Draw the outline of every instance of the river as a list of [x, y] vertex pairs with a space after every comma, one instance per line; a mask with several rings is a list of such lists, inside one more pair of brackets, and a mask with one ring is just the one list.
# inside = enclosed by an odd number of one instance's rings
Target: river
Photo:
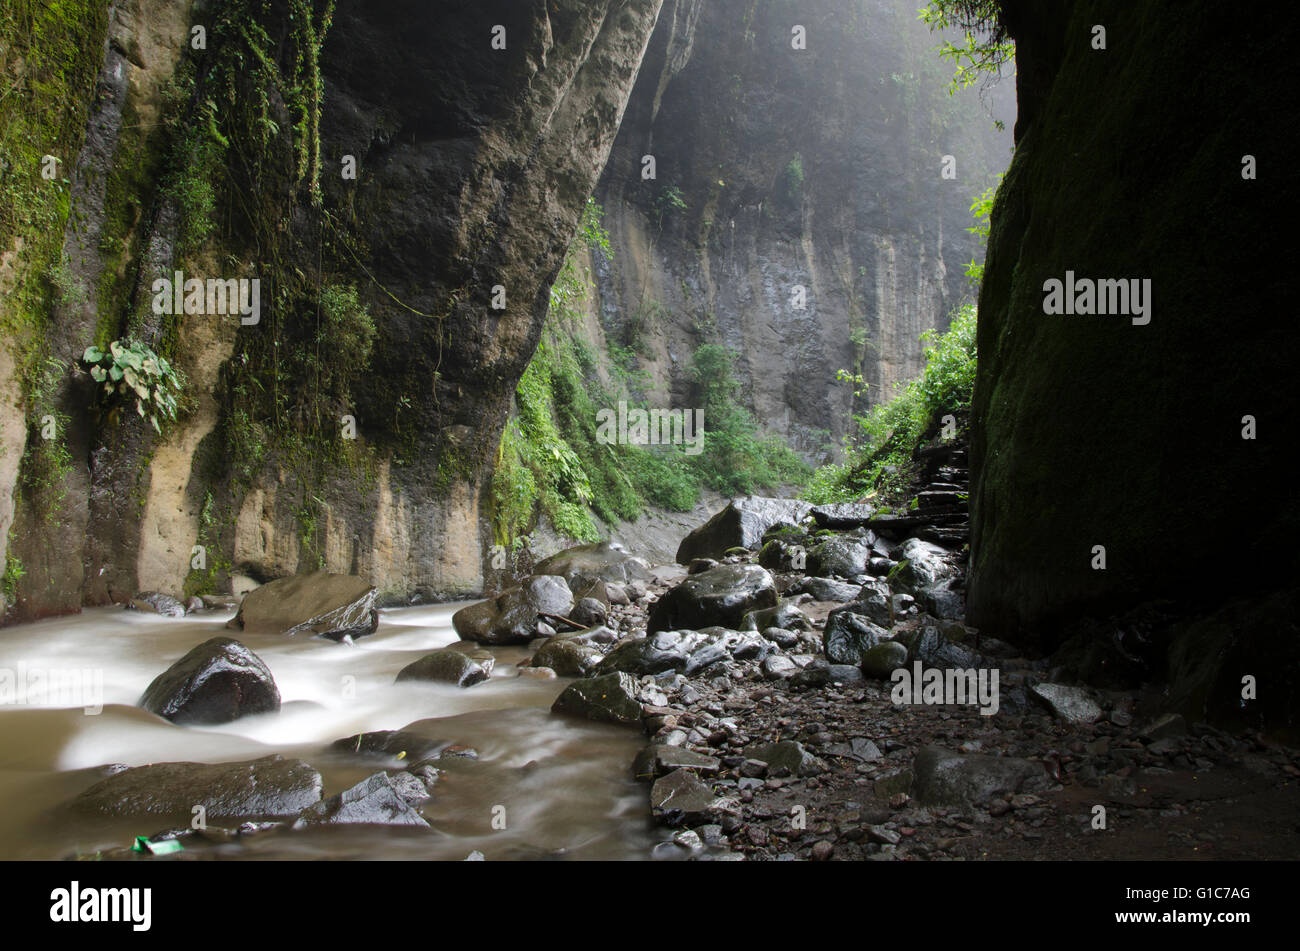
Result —
[[364, 731], [405, 729], [475, 749], [479, 758], [443, 759], [445, 771], [431, 798], [420, 810], [434, 830], [337, 826], [298, 832], [283, 828], [213, 843], [188, 839], [185, 854], [190, 857], [324, 859], [464, 859], [477, 850], [488, 860], [537, 858], [632, 859], [647, 858], [656, 839], [648, 819], [646, 789], [631, 778], [631, 762], [645, 740], [636, 731], [553, 715], [548, 708], [569, 680], [518, 677], [516, 664], [529, 655], [523, 647], [492, 648], [498, 662], [490, 680], [469, 688], [423, 683], [393, 684], [397, 671], [425, 653], [458, 640], [449, 620], [459, 603], [385, 610], [377, 632], [350, 645], [314, 638], [237, 635], [270, 667], [282, 696], [282, 711], [212, 727], [181, 727], [134, 707], [150, 681], [191, 648], [213, 636], [234, 634], [223, 627], [233, 612], [198, 614], [178, 620], [112, 607], [0, 630], [0, 671], [26, 676], [32, 671], [88, 671], [87, 684], [102, 681], [102, 710], [55, 705], [61, 698], [35, 692], [0, 702], [0, 859], [62, 859], [95, 854], [183, 824], [152, 816], [120, 821], [69, 816], [57, 807], [104, 775], [103, 765], [182, 761], [213, 763], [244, 760], [276, 753], [304, 759], [320, 771], [329, 797], [383, 767], [324, 750], [332, 741]]

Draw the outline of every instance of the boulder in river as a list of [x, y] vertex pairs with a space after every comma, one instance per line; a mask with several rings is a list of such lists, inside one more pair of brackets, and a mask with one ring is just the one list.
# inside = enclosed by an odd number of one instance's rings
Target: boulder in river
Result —
[[536, 575], [522, 585], [508, 589], [498, 596], [462, 608], [453, 615], [453, 626], [461, 637], [483, 644], [496, 645], [526, 644], [536, 636], [539, 619], [544, 614], [565, 616], [574, 606], [573, 594], [564, 578], [557, 575]]
[[428, 828], [428, 823], [414, 807], [414, 803], [428, 797], [421, 782], [408, 772], [392, 776], [382, 772], [373, 775], [343, 792], [305, 808], [292, 827], [297, 830], [326, 825], [392, 825]]
[[169, 595], [153, 591], [138, 593], [126, 603], [127, 608], [148, 613], [154, 613], [166, 617], [179, 618], [185, 616], [187, 608], [177, 599]]
[[348, 754], [363, 758], [387, 759], [400, 757], [407, 762], [437, 759], [452, 744], [448, 741], [433, 739], [408, 731], [375, 731], [357, 734], [334, 741], [329, 748], [332, 752]]
[[770, 527], [779, 523], [798, 523], [812, 506], [804, 501], [751, 496], [731, 501], [703, 525], [689, 533], [680, 544], [675, 560], [684, 566], [697, 557], [720, 559], [732, 548], [756, 549], [760, 546], [763, 535]]
[[202, 805], [208, 818], [283, 818], [294, 816], [321, 799], [322, 781], [320, 774], [307, 763], [274, 755], [251, 761], [215, 764], [184, 762], [159, 763], [124, 770], [94, 784], [68, 803], [71, 810], [81, 813], [120, 817], [161, 816], [191, 817], [193, 806]]
[[548, 639], [538, 648], [529, 665], [535, 668], [550, 668], [559, 676], [587, 677], [596, 669], [603, 659], [604, 655], [600, 649], [590, 642], [571, 635], [558, 635]]
[[[647, 582], [652, 579], [649, 567], [645, 561], [608, 542], [602, 542], [567, 549], [549, 557], [537, 564], [534, 572], [539, 575], [556, 575], [562, 577], [578, 599], [593, 594], [592, 589], [601, 590], [602, 583], [624, 585], [634, 581]], [[607, 595], [599, 600], [609, 600]]]
[[378, 628], [378, 614], [374, 607], [377, 592], [375, 587], [359, 577], [319, 571], [274, 580], [246, 594], [237, 614], [226, 626], [255, 633], [296, 635], [302, 633], [322, 636], [334, 640], [371, 634]]
[[643, 708], [636, 695], [636, 682], [628, 673], [616, 672], [596, 677], [578, 680], [571, 684], [561, 693], [552, 706], [554, 712], [570, 714], [597, 721], [626, 725], [640, 725]]
[[468, 653], [448, 648], [443, 648], [431, 652], [404, 667], [396, 676], [395, 682], [419, 681], [449, 683], [461, 687], [468, 687], [488, 679], [492, 666], [485, 665]]
[[755, 609], [776, 606], [778, 598], [774, 579], [765, 569], [751, 563], [719, 566], [686, 578], [659, 598], [651, 607], [648, 614], [647, 633], [674, 630], [697, 630], [714, 625], [736, 629], [747, 612]]
[[230, 722], [242, 716], [279, 711], [281, 703], [280, 695], [271, 672], [258, 656], [238, 641], [225, 637], [215, 637], [195, 647], [152, 681], [138, 703], [142, 708], [179, 724], [216, 724]]

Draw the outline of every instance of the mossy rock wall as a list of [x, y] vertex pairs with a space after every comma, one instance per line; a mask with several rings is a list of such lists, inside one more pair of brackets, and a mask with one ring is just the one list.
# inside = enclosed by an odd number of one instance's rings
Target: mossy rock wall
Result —
[[[1200, 610], [1236, 594], [1295, 584], [1299, 496], [1294, 490], [1297, 336], [1290, 317], [1296, 229], [1282, 217], [1298, 203], [1293, 168], [1298, 117], [1284, 103], [1293, 87], [1292, 50], [1300, 9], [1276, 4], [1257, 14], [1216, 2], [1096, 0], [1054, 4], [1007, 0], [1004, 14], [1019, 49], [1017, 151], [994, 212], [980, 305], [979, 368], [974, 402], [972, 560], [968, 600], [970, 621], [987, 632], [1051, 646], [1079, 616], [1106, 615], [1159, 595]], [[1043, 282], [1068, 271], [1089, 278], [1150, 278], [1152, 285], [1151, 323], [1140, 327], [1121, 316], [1045, 316]], [[1257, 159], [1258, 180], [1242, 180], [1244, 154]], [[1093, 26], [1106, 27], [1106, 50], [1092, 48]], [[1242, 439], [1244, 415], [1257, 422], [1258, 439]], [[1105, 546], [1106, 568], [1094, 570], [1094, 546]]]

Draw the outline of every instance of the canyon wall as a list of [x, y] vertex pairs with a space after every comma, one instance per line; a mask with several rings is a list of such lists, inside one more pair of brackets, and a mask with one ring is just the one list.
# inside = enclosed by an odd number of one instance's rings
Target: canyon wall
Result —
[[[682, 0], [661, 17], [596, 196], [604, 210], [614, 254], [595, 260], [600, 331], [606, 339], [633, 352], [660, 405], [689, 405], [689, 361], [696, 347], [720, 342], [737, 352], [736, 374], [759, 421], [813, 458], [844, 435], [851, 412], [888, 398], [895, 384], [915, 378], [923, 363], [921, 332], [947, 326], [950, 313], [968, 293], [964, 267], [981, 250], [971, 233], [970, 203], [1003, 171], [1011, 155], [1012, 81], [948, 95], [951, 67], [934, 53], [938, 40], [919, 19], [911, 0], [836, 0], [815, 4]], [[835, 376], [841, 368], [860, 374], [869, 385], [861, 400]], [[654, 179], [644, 177], [646, 155], [654, 158]], [[944, 156], [952, 156], [951, 175], [944, 176]], [[806, 303], [794, 298], [797, 286], [806, 290]]]
[[[487, 539], [480, 505], [515, 384], [538, 340], [552, 282], [608, 154], [661, 5], [660, 0], [444, 2], [345, 0], [329, 4], [125, 0], [88, 6], [86, 37], [47, 9], [15, 27], [14, 49], [67, 37], [94, 70], [57, 72], [61, 106], [81, 113], [76, 150], [63, 158], [68, 192], [62, 248], [45, 261], [22, 258], [23, 234], [6, 235], [6, 268], [48, 270], [80, 293], [60, 293], [42, 273], [32, 279], [44, 301], [0, 364], [6, 397], [4, 487], [8, 616], [22, 620], [128, 598], [141, 588], [187, 593], [319, 567], [366, 575], [392, 599], [470, 594], [483, 590]], [[133, 411], [108, 415], [79, 359], [88, 346], [128, 337], [144, 341], [186, 373], [188, 401], [179, 420], [157, 435]], [[265, 298], [260, 324], [244, 326], [238, 314], [159, 315], [151, 303], [153, 282], [179, 269], [194, 278], [261, 279]], [[310, 379], [346, 365], [346, 353], [320, 353], [323, 311], [341, 298], [375, 327], [367, 366], [323, 396]], [[325, 296], [325, 287], [355, 289], [355, 299]], [[209, 180], [199, 162], [220, 154]]]
[[[1289, 38], [1298, 24], [1296, 8], [1274, 5], [1259, 17], [1224, 4], [1087, 0], [1056, 4], [1005, 0], [1004, 17], [1017, 46], [1019, 112], [1016, 153], [994, 211], [980, 305], [979, 364], [973, 413], [972, 553], [967, 610], [971, 624], [1050, 649], [1088, 622], [1091, 647], [1113, 671], [1132, 665], [1145, 648], [1152, 620], [1106, 622], [1128, 608], [1155, 604], [1158, 619], [1191, 613], [1214, 616], [1175, 637], [1167, 662], [1191, 713], [1204, 716], [1207, 702], [1226, 717], [1241, 719], [1243, 676], [1260, 677], [1259, 698], [1278, 722], [1294, 719], [1297, 669], [1295, 607], [1297, 496], [1292, 490], [1291, 427], [1297, 416], [1297, 338], [1288, 321], [1287, 275], [1297, 242], [1281, 215], [1296, 202], [1297, 183], [1289, 168], [1298, 125], [1294, 112], [1278, 109], [1271, 91], [1289, 88]], [[1122, 315], [1046, 315], [1044, 282], [1078, 277], [1150, 280], [1149, 322]], [[1106, 48], [1094, 45], [1102, 26]]]

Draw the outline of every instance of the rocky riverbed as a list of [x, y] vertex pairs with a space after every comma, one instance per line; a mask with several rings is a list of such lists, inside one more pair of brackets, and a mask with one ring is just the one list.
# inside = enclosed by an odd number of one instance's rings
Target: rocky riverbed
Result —
[[[37, 774], [57, 770], [13, 823], [69, 858], [221, 857], [652, 858], [666, 860], [893, 860], [1005, 858], [1290, 858], [1300, 843], [1299, 754], [1258, 732], [1228, 732], [1162, 709], [1160, 685], [1090, 687], [1071, 677], [1067, 654], [1037, 658], [964, 623], [965, 467], [959, 447], [929, 451], [913, 505], [895, 511], [869, 504], [821, 506], [761, 497], [733, 501], [682, 541], [676, 565], [654, 566], [612, 544], [578, 546], [546, 559], [515, 586], [465, 606], [378, 612], [374, 589], [354, 578], [317, 573], [269, 583], [236, 605], [220, 597], [182, 603], [159, 592], [141, 592], [119, 616], [140, 630], [129, 671], [116, 667], [99, 733], [110, 741], [90, 752], [93, 730], [76, 710], [28, 710], [14, 727], [0, 780], [16, 796], [25, 769], [11, 760], [20, 745]], [[94, 670], [115, 647], [62, 644]], [[142, 672], [160, 656], [177, 656], [139, 691]]]

